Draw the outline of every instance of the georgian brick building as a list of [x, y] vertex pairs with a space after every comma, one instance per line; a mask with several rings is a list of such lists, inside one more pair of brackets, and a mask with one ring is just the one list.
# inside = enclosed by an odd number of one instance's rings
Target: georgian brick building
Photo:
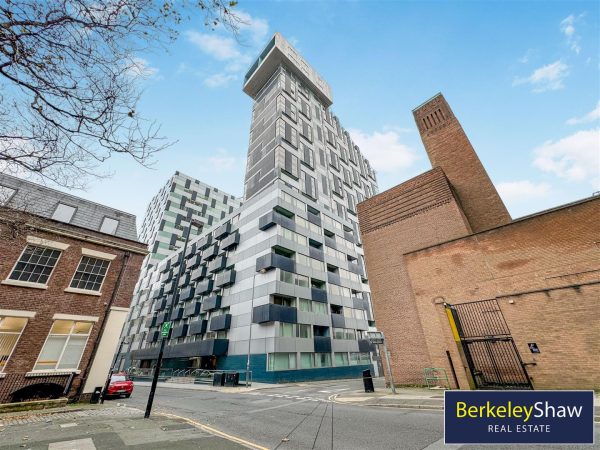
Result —
[[357, 205], [375, 316], [379, 329], [384, 331], [390, 352], [394, 379], [399, 384], [424, 384], [424, 368], [445, 369], [451, 387], [492, 389], [496, 388], [551, 389], [562, 388], [597, 389], [600, 385], [600, 320], [598, 310], [600, 295], [600, 196], [592, 197], [512, 221], [461, 126], [442, 95], [437, 95], [413, 111], [414, 116], [433, 169]]
[[0, 403], [40, 398], [89, 396], [95, 387], [103, 385], [109, 370], [146, 249], [146, 245], [137, 241], [135, 216], [67, 194], [6, 175], [0, 174]]

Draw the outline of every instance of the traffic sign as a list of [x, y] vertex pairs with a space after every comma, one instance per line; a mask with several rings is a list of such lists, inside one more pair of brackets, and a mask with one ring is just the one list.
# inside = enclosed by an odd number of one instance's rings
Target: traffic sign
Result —
[[168, 337], [170, 329], [171, 329], [172, 323], [173, 322], [169, 321], [162, 324], [161, 333], [163, 337]]

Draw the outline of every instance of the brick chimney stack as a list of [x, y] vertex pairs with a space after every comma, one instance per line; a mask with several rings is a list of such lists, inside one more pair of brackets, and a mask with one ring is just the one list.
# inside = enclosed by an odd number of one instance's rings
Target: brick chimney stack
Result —
[[473, 232], [478, 232], [511, 222], [511, 218], [504, 204], [463, 129], [441, 92], [412, 111], [426, 151], [433, 167], [442, 169], [452, 186]]

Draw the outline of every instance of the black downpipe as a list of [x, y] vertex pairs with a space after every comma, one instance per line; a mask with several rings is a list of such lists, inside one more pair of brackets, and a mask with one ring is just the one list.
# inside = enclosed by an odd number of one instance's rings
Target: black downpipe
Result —
[[460, 387], [455, 370], [455, 369], [451, 356], [450, 352], [447, 349], [446, 353], [450, 366], [454, 381], [457, 387], [457, 389], [460, 389]]

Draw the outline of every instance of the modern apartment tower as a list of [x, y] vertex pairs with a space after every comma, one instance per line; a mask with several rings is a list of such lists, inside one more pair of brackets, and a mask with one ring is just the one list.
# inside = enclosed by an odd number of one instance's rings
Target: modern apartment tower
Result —
[[148, 276], [153, 272], [153, 268], [166, 257], [183, 246], [185, 231], [191, 218], [197, 223], [202, 223], [203, 227], [192, 227], [191, 235], [197, 235], [211, 227], [241, 205], [241, 199], [184, 174], [176, 171], [149, 203], [140, 231], [140, 241], [147, 243], [149, 253], [145, 258], [134, 294], [129, 315], [121, 336], [123, 341], [118, 361], [120, 366], [128, 365], [129, 361], [126, 357], [130, 350], [140, 347], [147, 331], [145, 323], [151, 311], [148, 302], [146, 286]]
[[[165, 367], [245, 370], [249, 358], [253, 380], [279, 382], [360, 376], [361, 371], [371, 366], [371, 345], [364, 334], [374, 326], [370, 296], [356, 214], [356, 204], [377, 192], [375, 173], [331, 111], [332, 98], [329, 86], [278, 32], [246, 74], [243, 91], [254, 99], [243, 203], [241, 207], [190, 241], [186, 252], [178, 251], [158, 264], [144, 282], [143, 289], [148, 292], [153, 314], [149, 319], [144, 348], [132, 351], [130, 356], [137, 366], [151, 367], [159, 352], [161, 324], [169, 320], [174, 323], [165, 353]], [[178, 287], [174, 285], [180, 263], [185, 265]]]
[[[184, 230], [191, 218], [204, 224], [204, 228], [209, 228], [241, 205], [242, 200], [180, 172], [176, 171], [175, 173], [152, 199], [148, 206], [140, 231], [140, 241], [148, 243], [149, 247], [148, 265], [154, 265], [176, 250], [182, 247]], [[202, 230], [194, 227], [192, 231], [192, 235], [200, 234]]]

